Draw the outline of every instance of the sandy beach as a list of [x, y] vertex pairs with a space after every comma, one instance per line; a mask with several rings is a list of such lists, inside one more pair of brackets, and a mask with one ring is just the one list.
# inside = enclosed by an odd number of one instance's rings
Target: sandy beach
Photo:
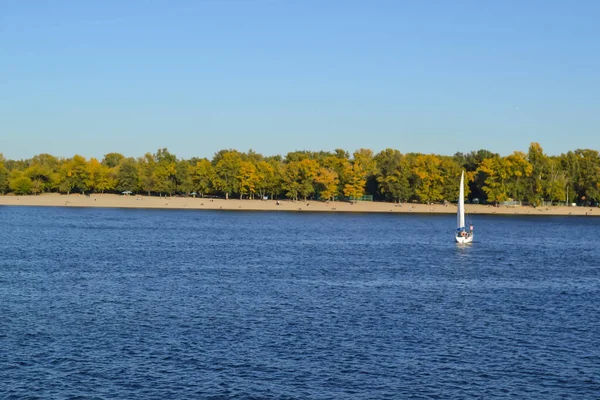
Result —
[[[435, 214], [456, 214], [456, 205], [445, 206], [441, 204], [429, 205], [408, 203], [398, 204], [379, 202], [360, 202], [353, 204], [345, 202], [298, 201], [282, 200], [253, 200], [196, 198], [188, 197], [158, 197], [137, 195], [95, 194], [88, 196], [77, 194], [66, 195], [52, 194], [46, 194], [35, 196], [16, 196], [10, 195], [0, 196], [0, 206], [48, 206], [81, 207], [134, 208], [187, 209], [224, 210], [310, 212], [410, 213]], [[528, 215], [536, 216], [545, 215], [561, 215], [600, 216], [600, 208], [592, 207], [570, 207], [560, 206], [540, 207], [520, 206], [514, 207], [467, 204], [465, 208], [467, 213], [478, 214]]]

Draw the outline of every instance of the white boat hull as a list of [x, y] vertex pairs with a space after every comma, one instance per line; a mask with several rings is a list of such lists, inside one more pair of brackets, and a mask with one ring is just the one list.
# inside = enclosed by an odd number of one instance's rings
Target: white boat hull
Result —
[[455, 235], [455, 239], [457, 243], [463, 244], [472, 243], [473, 239], [473, 234], [469, 234], [468, 236], [461, 236]]

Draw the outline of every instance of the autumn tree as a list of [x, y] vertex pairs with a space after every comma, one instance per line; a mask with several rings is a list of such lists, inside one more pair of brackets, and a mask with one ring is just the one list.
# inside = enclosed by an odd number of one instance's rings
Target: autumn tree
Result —
[[551, 201], [559, 201], [566, 202], [566, 193], [568, 182], [568, 177], [566, 173], [563, 169], [559, 158], [555, 157], [548, 158], [547, 180], [547, 184], [545, 188], [545, 196]]
[[312, 159], [305, 159], [299, 162], [300, 182], [299, 194], [303, 196], [305, 202], [315, 191], [315, 181], [317, 177], [319, 166], [316, 160]]
[[79, 155], [76, 155], [72, 158], [67, 160], [63, 160], [62, 164], [59, 168], [55, 178], [57, 181], [59, 191], [68, 194], [75, 189], [83, 193], [88, 190], [89, 174], [87, 162], [85, 158]]
[[484, 160], [488, 158], [500, 157], [501, 156], [486, 149], [481, 149], [476, 151], [472, 151], [468, 153], [456, 153], [453, 158], [466, 172], [470, 177], [468, 186], [471, 198], [477, 198], [483, 201], [487, 201], [487, 196], [483, 188], [487, 176], [478, 168]]
[[276, 173], [274, 165], [264, 160], [262, 160], [257, 162], [256, 167], [256, 173], [257, 177], [255, 186], [255, 190], [259, 193], [261, 200], [269, 193], [273, 194], [274, 190], [274, 186], [276, 185]]
[[353, 200], [359, 199], [364, 195], [366, 183], [368, 178], [376, 173], [377, 169], [375, 160], [374, 160], [372, 151], [367, 149], [360, 149], [354, 152], [352, 162], [347, 164], [344, 173], [346, 180], [343, 190], [344, 195]]
[[252, 161], [241, 161], [240, 164], [239, 173], [237, 179], [239, 182], [239, 188], [240, 198], [241, 200], [245, 194], [247, 196], [252, 199], [255, 192], [258, 179], [256, 168]]
[[516, 151], [506, 157], [506, 159], [510, 173], [510, 179], [508, 185], [508, 192], [511, 198], [517, 200], [522, 201], [526, 194], [526, 184], [527, 178], [532, 174], [532, 166], [527, 159], [527, 156], [524, 152]]
[[307, 154], [301, 153], [300, 154], [306, 155], [302, 157], [298, 157], [299, 161], [292, 161], [284, 164], [282, 171], [282, 187], [288, 197], [297, 200], [300, 195], [306, 200], [310, 196], [315, 193], [315, 181], [318, 173], [319, 165], [316, 160], [309, 158]]
[[338, 177], [338, 188], [337, 193], [339, 194], [344, 192], [344, 187], [348, 182], [348, 178], [345, 174], [352, 169], [350, 169], [350, 157], [349, 153], [341, 149], [336, 149], [334, 153], [324, 158], [322, 162], [322, 166], [336, 173]]
[[156, 184], [156, 178], [155, 171], [157, 163], [154, 157], [151, 153], [146, 153], [144, 156], [138, 159], [139, 174], [140, 182], [141, 189], [145, 191], [149, 195], [155, 190]]
[[531, 173], [527, 179], [527, 197], [530, 203], [536, 206], [541, 204], [544, 199], [544, 196], [547, 191], [545, 186], [547, 177], [548, 159], [539, 143], [534, 142], [530, 145], [526, 160], [531, 164]]
[[27, 169], [25, 171], [26, 176], [30, 178], [34, 184], [32, 191], [34, 193], [40, 193], [45, 191], [49, 191], [55, 188], [53, 184], [53, 175], [58, 169], [60, 162], [56, 157], [48, 154], [41, 154], [32, 158]]
[[79, 192], [144, 191], [150, 194], [196, 191], [203, 195], [209, 192], [221, 192], [228, 198], [232, 193], [252, 198], [255, 192], [263, 198], [270, 193], [272, 199], [283, 193], [292, 199], [317, 197], [330, 200], [340, 193], [355, 200], [366, 193], [387, 201], [416, 200], [423, 202], [457, 199], [456, 183], [461, 170], [466, 170], [467, 184], [464, 190], [472, 196], [497, 202], [506, 199], [527, 200], [533, 204], [540, 204], [543, 200], [557, 201], [576, 200], [584, 204], [600, 201], [600, 156], [597, 150], [579, 149], [553, 157], [546, 156], [538, 143], [531, 143], [527, 153], [516, 151], [505, 158], [486, 150], [443, 156], [432, 154], [402, 153], [393, 149], [387, 149], [374, 156], [371, 150], [359, 149], [351, 155], [341, 148], [333, 151], [296, 151], [281, 155], [265, 157], [253, 150], [243, 153], [231, 149], [218, 151], [211, 160], [194, 158], [188, 160], [178, 159], [165, 148], [138, 158], [126, 158], [118, 153], [107, 153], [100, 162], [94, 158], [88, 160], [78, 155], [65, 159], [42, 153], [29, 159], [8, 160], [0, 155], [0, 192], [31, 193], [35, 194], [50, 191], [58, 191], [64, 193]]
[[154, 186], [153, 190], [161, 194], [163, 193], [171, 195], [173, 194], [177, 187], [177, 181], [176, 177], [177, 173], [177, 159], [175, 155], [169, 152], [165, 147], [157, 151], [154, 155], [155, 164], [152, 176]]
[[510, 165], [505, 158], [501, 158], [500, 156], [494, 156], [494, 157], [483, 160], [478, 170], [482, 172], [486, 175], [485, 185], [483, 189], [487, 196], [487, 201], [497, 203], [508, 200], [508, 196], [510, 175]]
[[292, 161], [284, 165], [282, 172], [282, 187], [285, 192], [286, 196], [294, 200], [298, 200], [301, 184], [300, 161]]
[[161, 195], [163, 193], [171, 195], [176, 189], [176, 175], [177, 171], [175, 162], [168, 162], [166, 161], [161, 163], [156, 163], [153, 173], [152, 178], [154, 185], [153, 190]]
[[211, 163], [206, 159], [201, 159], [196, 162], [192, 169], [191, 173], [191, 177], [193, 185], [194, 190], [198, 192], [202, 197], [210, 190], [212, 182], [215, 178], [214, 175], [214, 171]]
[[338, 176], [336, 172], [330, 169], [324, 167], [320, 167], [318, 171], [316, 176], [315, 181], [320, 187], [320, 196], [324, 199], [333, 201], [338, 193], [339, 187], [338, 188], [339, 180]]
[[225, 194], [227, 200], [232, 193], [238, 193], [240, 189], [240, 183], [239, 178], [242, 159], [241, 154], [233, 149], [228, 151], [220, 152], [214, 157], [218, 160], [214, 166], [213, 185], [215, 188]]
[[415, 193], [421, 201], [428, 203], [443, 200], [443, 190], [442, 186], [443, 180], [440, 170], [441, 160], [438, 156], [431, 154], [429, 155], [418, 155], [414, 158], [414, 162], [412, 169], [416, 177], [416, 182]]
[[96, 158], [91, 158], [87, 163], [87, 168], [86, 185], [92, 192], [96, 191], [100, 178], [100, 172], [102, 165]]
[[4, 161], [1, 153], [0, 156], [0, 194], [5, 194], [5, 193], [9, 188], [9, 173], [5, 166], [4, 165]]
[[347, 178], [347, 182], [344, 186], [343, 192], [345, 196], [350, 198], [350, 200], [355, 201], [361, 198], [364, 194], [365, 187], [366, 183], [366, 176], [365, 172], [360, 163], [355, 162], [348, 165], [346, 169], [345, 174]]

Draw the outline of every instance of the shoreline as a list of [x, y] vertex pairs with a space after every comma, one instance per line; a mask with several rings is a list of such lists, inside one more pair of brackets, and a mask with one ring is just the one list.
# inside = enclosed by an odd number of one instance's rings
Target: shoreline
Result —
[[[453, 204], [446, 205], [440, 204], [429, 205], [425, 204], [407, 203], [398, 204], [382, 202], [360, 202], [352, 204], [347, 202], [325, 202], [310, 200], [306, 201], [276, 200], [223, 199], [219, 198], [163, 197], [136, 195], [127, 196], [115, 194], [93, 194], [88, 196], [79, 194], [62, 195], [53, 193], [49, 194], [20, 196], [10, 195], [0, 196], [0, 206], [44, 206], [67, 207], [127, 208], [150, 209], [171, 209], [253, 211], [322, 212], [361, 213], [432, 214], [456, 214], [457, 205]], [[600, 208], [596, 207], [572, 206], [552, 206], [535, 208], [530, 206], [502, 206], [496, 207], [489, 205], [466, 204], [465, 209], [468, 214], [479, 215], [586, 216], [600, 216]]]

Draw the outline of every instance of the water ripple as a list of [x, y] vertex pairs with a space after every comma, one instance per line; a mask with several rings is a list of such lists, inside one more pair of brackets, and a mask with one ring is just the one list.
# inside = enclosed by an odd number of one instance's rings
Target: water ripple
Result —
[[[542, 219], [477, 217], [478, 240], [473, 246], [457, 247], [451, 241], [452, 216], [408, 216], [239, 213], [191, 211], [123, 210], [0, 207], [0, 382], [0, 398], [139, 399], [329, 399], [600, 398], [600, 320], [600, 268], [597, 262], [600, 251], [594, 242], [577, 239], [598, 237], [600, 228], [591, 220], [559, 218]], [[579, 233], [565, 238], [563, 231]]]

